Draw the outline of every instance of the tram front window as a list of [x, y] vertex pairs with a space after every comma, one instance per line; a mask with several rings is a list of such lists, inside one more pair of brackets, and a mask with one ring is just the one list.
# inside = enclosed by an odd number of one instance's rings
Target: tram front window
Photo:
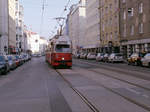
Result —
[[64, 53], [70, 53], [71, 51], [70, 46], [68, 45], [57, 45], [55, 50], [57, 51], [55, 52]]

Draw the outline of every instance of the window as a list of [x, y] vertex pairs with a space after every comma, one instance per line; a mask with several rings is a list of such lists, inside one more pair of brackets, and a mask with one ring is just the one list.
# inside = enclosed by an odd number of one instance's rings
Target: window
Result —
[[71, 52], [71, 49], [69, 45], [57, 45], [55, 49], [56, 52], [60, 52], [60, 53], [64, 52], [67, 53]]
[[143, 23], [140, 23], [139, 26], [139, 33], [143, 33], [144, 32], [143, 29]]
[[110, 40], [114, 39], [113, 38], [113, 33], [111, 31], [110, 36]]
[[112, 4], [109, 5], [110, 9], [111, 11], [112, 9]]
[[143, 3], [140, 3], [139, 6], [139, 13], [143, 13]]
[[131, 25], [131, 30], [130, 34], [133, 35], [134, 35], [134, 25]]
[[110, 25], [112, 25], [112, 18], [110, 18]]
[[123, 32], [123, 36], [126, 37], [126, 24], [124, 24]]
[[130, 16], [130, 17], [134, 15], [134, 9], [132, 8], [128, 8], [128, 16]]
[[126, 20], [126, 11], [124, 9], [123, 15], [123, 19]]
[[125, 1], [127, 0], [122, 0], [123, 3], [127, 2]]

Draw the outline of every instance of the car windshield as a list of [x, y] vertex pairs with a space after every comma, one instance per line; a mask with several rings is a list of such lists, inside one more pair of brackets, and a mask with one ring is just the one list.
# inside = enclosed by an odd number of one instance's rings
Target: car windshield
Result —
[[124, 56], [121, 54], [116, 54], [116, 56]]
[[150, 59], [150, 53], [148, 54], [146, 54], [145, 57], [146, 58]]
[[0, 62], [4, 61], [5, 60], [3, 56], [0, 56]]
[[96, 55], [96, 53], [91, 53], [91, 55]]
[[56, 45], [55, 51], [59, 53], [71, 53], [71, 49], [69, 45]]
[[18, 58], [19, 60], [19, 56], [15, 56], [17, 60]]
[[138, 57], [138, 54], [132, 54], [131, 57]]
[[12, 56], [8, 56], [8, 60], [12, 60]]
[[140, 53], [139, 55], [140, 57], [144, 57], [146, 55], [144, 53]]
[[98, 52], [97, 56], [101, 56], [100, 52], [99, 54]]

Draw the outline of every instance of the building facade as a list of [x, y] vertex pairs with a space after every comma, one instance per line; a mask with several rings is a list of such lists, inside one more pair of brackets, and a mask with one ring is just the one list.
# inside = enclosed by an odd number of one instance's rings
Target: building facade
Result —
[[113, 52], [120, 52], [120, 40], [119, 23], [119, 0], [99, 0], [101, 1], [100, 4], [100, 8], [99, 6], [100, 12], [101, 28], [100, 27], [101, 40], [100, 38], [101, 42], [102, 52], [112, 53]]
[[16, 0], [16, 10], [15, 14], [16, 22], [16, 48], [18, 53], [25, 51], [24, 44], [25, 39], [23, 38], [25, 38], [24, 35], [25, 37], [24, 32], [24, 9], [22, 5], [20, 5], [19, 0]]
[[71, 7], [70, 12], [68, 15], [68, 19], [67, 20], [68, 23], [66, 23], [67, 27], [66, 25], [66, 35], [67, 33], [72, 41], [73, 53], [80, 52], [81, 48], [83, 48], [83, 47], [85, 43], [85, 33], [86, 17], [86, 11], [85, 6], [86, 0], [80, 0], [78, 4], [74, 5]]
[[8, 25], [9, 28], [8, 33], [9, 34], [8, 39], [9, 53], [13, 53], [14, 50], [15, 52], [16, 44], [16, 28], [15, 15], [16, 5], [16, 1], [14, 0], [8, 0], [8, 6], [9, 12], [8, 10], [9, 14], [8, 21], [9, 19], [8, 23], [9, 27]]
[[150, 52], [150, 1], [148, 0], [122, 0], [120, 3], [121, 10], [120, 13], [120, 23], [121, 41], [121, 49], [123, 53], [127, 56], [131, 55], [133, 53], [139, 53], [146, 52]]
[[0, 50], [1, 54], [15, 53], [13, 52], [15, 52], [16, 42], [16, 32], [15, 17], [15, 0], [1, 0], [0, 3]]
[[0, 54], [7, 54], [8, 50], [8, 1], [6, 0], [0, 0]]
[[83, 49], [88, 52], [97, 52], [99, 51], [101, 46], [99, 45], [101, 45], [100, 38], [100, 17], [99, 13], [100, 15], [99, 10], [100, 0], [86, 0], [86, 29], [84, 45]]

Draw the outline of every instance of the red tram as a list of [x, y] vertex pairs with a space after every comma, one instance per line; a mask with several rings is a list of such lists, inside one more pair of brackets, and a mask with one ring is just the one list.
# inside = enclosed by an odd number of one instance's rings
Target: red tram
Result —
[[48, 63], [54, 67], [64, 66], [68, 67], [72, 67], [72, 57], [71, 42], [67, 36], [60, 36], [59, 38], [55, 38], [51, 40], [47, 51], [46, 52], [46, 60]]

